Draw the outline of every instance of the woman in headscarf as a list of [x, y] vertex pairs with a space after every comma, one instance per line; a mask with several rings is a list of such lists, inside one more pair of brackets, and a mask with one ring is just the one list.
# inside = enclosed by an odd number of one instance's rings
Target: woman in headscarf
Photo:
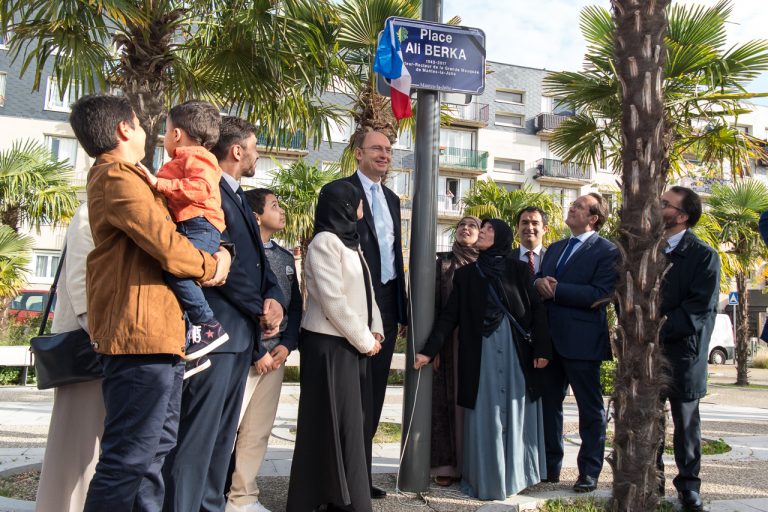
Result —
[[477, 261], [456, 270], [450, 297], [421, 353], [416, 355], [414, 366], [417, 370], [431, 361], [458, 324], [459, 336], [457, 403], [464, 408], [464, 452], [461, 487], [462, 492], [483, 500], [501, 500], [539, 482], [546, 477], [545, 455], [538, 369], [547, 366], [552, 350], [545, 310], [530, 281], [528, 267], [512, 255], [512, 229], [499, 218], [483, 221], [475, 248], [480, 252]]
[[[435, 483], [444, 486], [450, 485], [461, 476], [461, 469], [463, 442], [463, 409], [456, 406], [456, 361], [458, 350], [458, 334], [455, 329], [435, 358], [432, 389], [431, 467]], [[452, 251], [437, 253], [436, 305], [437, 313], [447, 304], [453, 285], [453, 275], [457, 269], [477, 260], [478, 252], [474, 245], [477, 240], [481, 223], [479, 218], [472, 216], [465, 216], [457, 223]]]
[[355, 222], [363, 216], [362, 193], [348, 181], [333, 181], [321, 189], [316, 210], [314, 236], [308, 248], [304, 264], [304, 276], [307, 290], [306, 305], [299, 342], [300, 358], [300, 396], [296, 437], [286, 511], [291, 512], [311, 512], [317, 510], [352, 510], [356, 512], [371, 512], [370, 484], [368, 477], [363, 413], [366, 358], [375, 355], [381, 347], [383, 329], [380, 313], [375, 301], [369, 272], [359, 246]]

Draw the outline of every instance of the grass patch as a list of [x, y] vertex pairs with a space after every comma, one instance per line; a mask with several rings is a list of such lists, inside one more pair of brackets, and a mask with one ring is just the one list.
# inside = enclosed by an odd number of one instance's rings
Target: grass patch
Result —
[[[379, 443], [383, 444], [388, 443], [399, 443], [401, 438], [402, 429], [400, 423], [381, 422], [375, 435], [373, 441], [375, 443]], [[292, 426], [289, 430], [289, 432], [294, 435], [296, 434], [296, 428]]]
[[39, 481], [39, 471], [35, 470], [13, 475], [0, 479], [0, 496], [15, 499], [27, 501], [31, 501], [35, 500]]
[[[716, 455], [729, 452], [732, 450], [731, 446], [726, 443], [722, 438], [716, 440], [706, 439], [702, 439], [701, 450], [702, 455]], [[665, 448], [664, 453], [670, 455], [674, 455], [674, 450], [672, 444], [673, 440], [671, 435], [668, 435], [665, 441]], [[614, 433], [609, 431], [606, 434], [606, 448], [613, 448]]]
[[753, 355], [752, 361], [750, 366], [753, 368], [768, 369], [768, 349], [764, 348], [760, 348], [754, 356]]
[[[608, 503], [606, 499], [591, 497], [585, 498], [563, 499], [560, 498], [545, 501], [537, 510], [541, 512], [606, 512]], [[664, 501], [657, 507], [657, 512], [671, 512], [675, 511], [675, 506], [671, 503]]]
[[728, 387], [732, 388], [745, 389], [768, 389], [768, 385], [760, 384], [750, 384], [746, 386], [739, 386], [734, 383], [727, 383], [723, 384], [711, 384], [711, 386], [716, 387], [722, 387], [726, 388]]
[[400, 423], [381, 422], [375, 435], [373, 441], [376, 443], [399, 443], [401, 438], [402, 429]]
[[299, 383], [300, 372], [300, 368], [297, 366], [286, 366], [283, 379], [283, 382], [292, 383]]

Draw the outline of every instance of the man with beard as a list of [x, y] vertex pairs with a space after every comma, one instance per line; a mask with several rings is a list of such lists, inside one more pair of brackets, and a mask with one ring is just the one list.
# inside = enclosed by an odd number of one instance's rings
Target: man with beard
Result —
[[[660, 334], [660, 341], [671, 371], [671, 382], [660, 398], [664, 402], [669, 399], [674, 428], [673, 441], [674, 452], [678, 473], [673, 482], [678, 494], [683, 510], [697, 512], [703, 510], [700, 488], [701, 435], [699, 411], [699, 399], [706, 395], [708, 348], [716, 317], [720, 276], [720, 263], [716, 251], [701, 241], [691, 230], [699, 220], [702, 210], [701, 200], [696, 193], [685, 187], [674, 186], [661, 195], [660, 203], [665, 227], [664, 236], [666, 243], [664, 251], [671, 266], [663, 281], [661, 314], [667, 317]], [[664, 466], [662, 458], [664, 447], [662, 439], [657, 461], [660, 474], [659, 492], [664, 495]]]
[[253, 176], [258, 155], [254, 126], [237, 117], [223, 117], [219, 140], [211, 150], [223, 172], [219, 185], [227, 228], [221, 237], [234, 245], [236, 254], [227, 281], [213, 293], [204, 293], [209, 305], [230, 336], [229, 342], [210, 352], [211, 368], [184, 383], [177, 445], [166, 460], [163, 473], [167, 489], [164, 510], [176, 512], [222, 512], [225, 507], [225, 485], [236, 434], [245, 385], [251, 363], [258, 364], [264, 358], [271, 359], [263, 345], [255, 345], [261, 333], [268, 338], [278, 333], [283, 316], [283, 298], [277, 279], [269, 267], [259, 229], [244, 192], [239, 184], [240, 178]]

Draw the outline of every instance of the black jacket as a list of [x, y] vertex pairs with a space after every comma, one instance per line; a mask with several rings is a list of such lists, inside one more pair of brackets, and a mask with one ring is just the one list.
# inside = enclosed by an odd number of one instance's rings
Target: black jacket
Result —
[[[364, 216], [357, 224], [357, 229], [360, 239], [360, 246], [371, 274], [375, 295], [379, 297], [381, 285], [381, 265], [380, 252], [376, 234], [374, 219], [359, 177], [355, 174], [343, 179], [355, 185], [362, 192], [364, 205]], [[407, 301], [402, 246], [400, 200], [398, 196], [386, 186], [381, 187], [386, 198], [388, 207], [393, 220], [394, 234], [395, 272], [397, 281], [398, 301], [397, 307], [398, 317], [398, 324], [407, 325]]]
[[676, 247], [667, 257], [672, 266], [666, 275], [662, 288], [661, 314], [667, 317], [661, 332], [661, 341], [664, 353], [669, 363], [672, 379], [666, 396], [684, 399], [695, 399], [705, 396], [707, 385], [708, 348], [716, 317], [720, 277], [720, 263], [717, 253], [688, 230]]
[[[459, 344], [457, 402], [462, 407], [474, 409], [479, 382], [482, 352], [482, 330], [488, 299], [488, 280], [479, 274], [477, 265], [473, 263], [455, 270], [452, 291], [446, 306], [442, 311], [421, 353], [432, 358], [439, 352], [445, 340], [450, 336], [457, 325], [459, 329]], [[519, 336], [515, 336], [515, 344], [525, 377], [529, 399], [539, 398], [541, 391], [540, 374], [533, 366], [533, 358], [552, 358], [552, 345], [547, 324], [546, 310], [532, 285], [527, 265], [510, 256], [506, 263], [507, 267], [502, 282], [509, 310], [522, 327], [532, 333], [532, 344], [525, 343]]]

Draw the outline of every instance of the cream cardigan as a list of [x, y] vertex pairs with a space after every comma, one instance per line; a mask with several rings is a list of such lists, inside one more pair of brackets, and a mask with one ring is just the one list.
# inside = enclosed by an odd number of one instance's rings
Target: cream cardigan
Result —
[[304, 266], [307, 293], [306, 308], [302, 320], [302, 327], [313, 332], [343, 337], [361, 353], [366, 353], [373, 348], [375, 341], [372, 332], [383, 334], [383, 326], [380, 313], [375, 300], [373, 289], [370, 290], [372, 305], [372, 324], [369, 330], [367, 323], [368, 318], [365, 284], [363, 271], [370, 273], [368, 268], [361, 263], [363, 253], [347, 248], [335, 234], [328, 232], [321, 232], [315, 235], [308, 248]]

